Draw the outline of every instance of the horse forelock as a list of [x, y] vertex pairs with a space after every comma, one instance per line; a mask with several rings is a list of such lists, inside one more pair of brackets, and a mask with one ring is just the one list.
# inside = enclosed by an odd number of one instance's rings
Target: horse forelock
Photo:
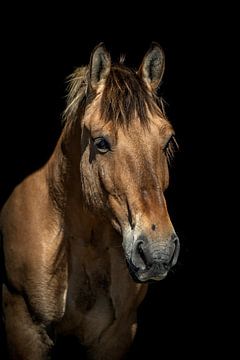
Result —
[[[122, 61], [116, 65], [112, 65], [111, 69], [105, 81], [99, 105], [101, 119], [106, 122], [110, 121], [118, 125], [128, 125], [137, 116], [143, 125], [148, 124], [149, 120], [149, 113], [165, 117], [164, 105], [162, 99], [157, 97], [154, 93], [150, 94], [143, 81], [133, 70], [123, 65]], [[88, 66], [76, 68], [73, 74], [68, 77], [68, 85], [67, 104], [63, 116], [63, 122], [73, 122], [84, 113], [86, 106], [90, 105], [98, 93], [92, 90], [89, 84], [89, 75]]]

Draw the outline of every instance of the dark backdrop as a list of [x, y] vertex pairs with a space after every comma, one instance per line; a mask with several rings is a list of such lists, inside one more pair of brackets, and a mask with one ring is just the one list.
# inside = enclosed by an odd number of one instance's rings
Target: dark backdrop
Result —
[[[175, 269], [164, 281], [150, 286], [149, 292], [139, 311], [139, 328], [130, 358], [160, 358], [176, 356], [193, 359], [222, 350], [223, 346], [218, 337], [223, 331], [223, 312], [217, 308], [217, 290], [219, 279], [215, 272], [212, 257], [216, 236], [214, 236], [213, 203], [215, 180], [212, 176], [215, 170], [216, 162], [214, 134], [217, 120], [214, 116], [213, 84], [218, 70], [215, 55], [219, 48], [219, 33], [212, 22], [213, 14], [203, 7], [181, 9], [173, 4], [171, 9], [161, 11], [150, 6], [142, 9], [142, 15], [121, 10], [117, 7], [103, 17], [96, 10], [94, 19], [92, 12], [73, 8], [67, 9], [60, 13], [46, 9], [28, 9], [29, 15], [19, 15], [18, 10], [5, 12], [7, 20], [3, 33], [3, 50], [2, 54], [4, 65], [1, 70], [3, 102], [0, 129], [0, 199], [2, 204], [17, 183], [47, 161], [53, 149], [61, 130], [61, 114], [64, 108], [65, 78], [75, 67], [88, 63], [91, 49], [102, 40], [116, 61], [122, 53], [126, 55], [126, 63], [137, 69], [152, 40], [161, 43], [166, 55], [166, 69], [160, 93], [167, 102], [166, 111], [175, 128], [180, 150], [177, 154], [171, 170], [171, 181], [167, 196], [169, 211], [182, 245], [179, 262]], [[61, 349], [62, 358], [74, 359], [73, 350], [70, 355], [62, 344]], [[70, 342], [72, 349], [75, 349], [75, 344]]]

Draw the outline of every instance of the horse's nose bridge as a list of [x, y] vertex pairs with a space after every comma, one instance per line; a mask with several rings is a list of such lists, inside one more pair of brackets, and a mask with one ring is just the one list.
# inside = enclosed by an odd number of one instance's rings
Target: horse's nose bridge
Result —
[[156, 185], [150, 188], [142, 187], [136, 190], [134, 186], [129, 186], [126, 192], [126, 196], [128, 209], [130, 214], [133, 219], [136, 218], [136, 221], [140, 221], [146, 223], [151, 223], [151, 228], [153, 224], [154, 231], [158, 227], [159, 223], [171, 223], [167, 208], [167, 206], [163, 192], [161, 188]]
[[136, 242], [139, 246], [138, 247], [142, 253], [147, 263], [155, 262], [169, 263], [171, 259], [173, 264], [176, 262], [175, 258], [177, 258], [179, 250], [179, 241], [169, 215], [166, 202], [162, 193], [162, 196], [155, 197], [155, 201], [152, 202], [151, 206], [142, 208], [136, 215], [134, 219], [135, 221], [135, 227], [134, 229]]
[[142, 231], [152, 238], [165, 239], [171, 237], [171, 234], [175, 232], [174, 228], [169, 215], [165, 199], [163, 195], [155, 194], [156, 195], [151, 197], [147, 195], [146, 201], [143, 201], [141, 205], [140, 211], [136, 213], [136, 223], [138, 227], [142, 229]]
[[146, 234], [148, 234], [151, 238], [164, 239], [168, 239], [174, 231], [174, 228], [167, 210], [167, 208], [161, 208], [156, 211], [152, 211], [142, 216], [142, 228]]

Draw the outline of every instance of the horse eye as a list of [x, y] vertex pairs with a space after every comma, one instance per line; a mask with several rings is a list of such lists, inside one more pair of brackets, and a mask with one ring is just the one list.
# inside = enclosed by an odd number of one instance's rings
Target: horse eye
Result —
[[166, 144], [164, 145], [163, 150], [165, 152], [167, 152], [168, 149], [171, 144], [171, 143], [173, 136], [171, 136], [168, 140]]
[[94, 139], [94, 144], [99, 152], [104, 153], [108, 152], [110, 150], [110, 146], [106, 139], [102, 137], [101, 137]]

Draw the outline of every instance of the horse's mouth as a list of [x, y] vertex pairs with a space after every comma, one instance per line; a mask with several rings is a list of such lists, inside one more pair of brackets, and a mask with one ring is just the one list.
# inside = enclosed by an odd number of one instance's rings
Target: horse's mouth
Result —
[[131, 276], [135, 282], [140, 283], [149, 283], [156, 282], [162, 280], [167, 277], [168, 271], [164, 270], [165, 271], [159, 270], [159, 266], [154, 266], [149, 269], [147, 269], [143, 270], [135, 267], [131, 262], [127, 261], [128, 269]]

